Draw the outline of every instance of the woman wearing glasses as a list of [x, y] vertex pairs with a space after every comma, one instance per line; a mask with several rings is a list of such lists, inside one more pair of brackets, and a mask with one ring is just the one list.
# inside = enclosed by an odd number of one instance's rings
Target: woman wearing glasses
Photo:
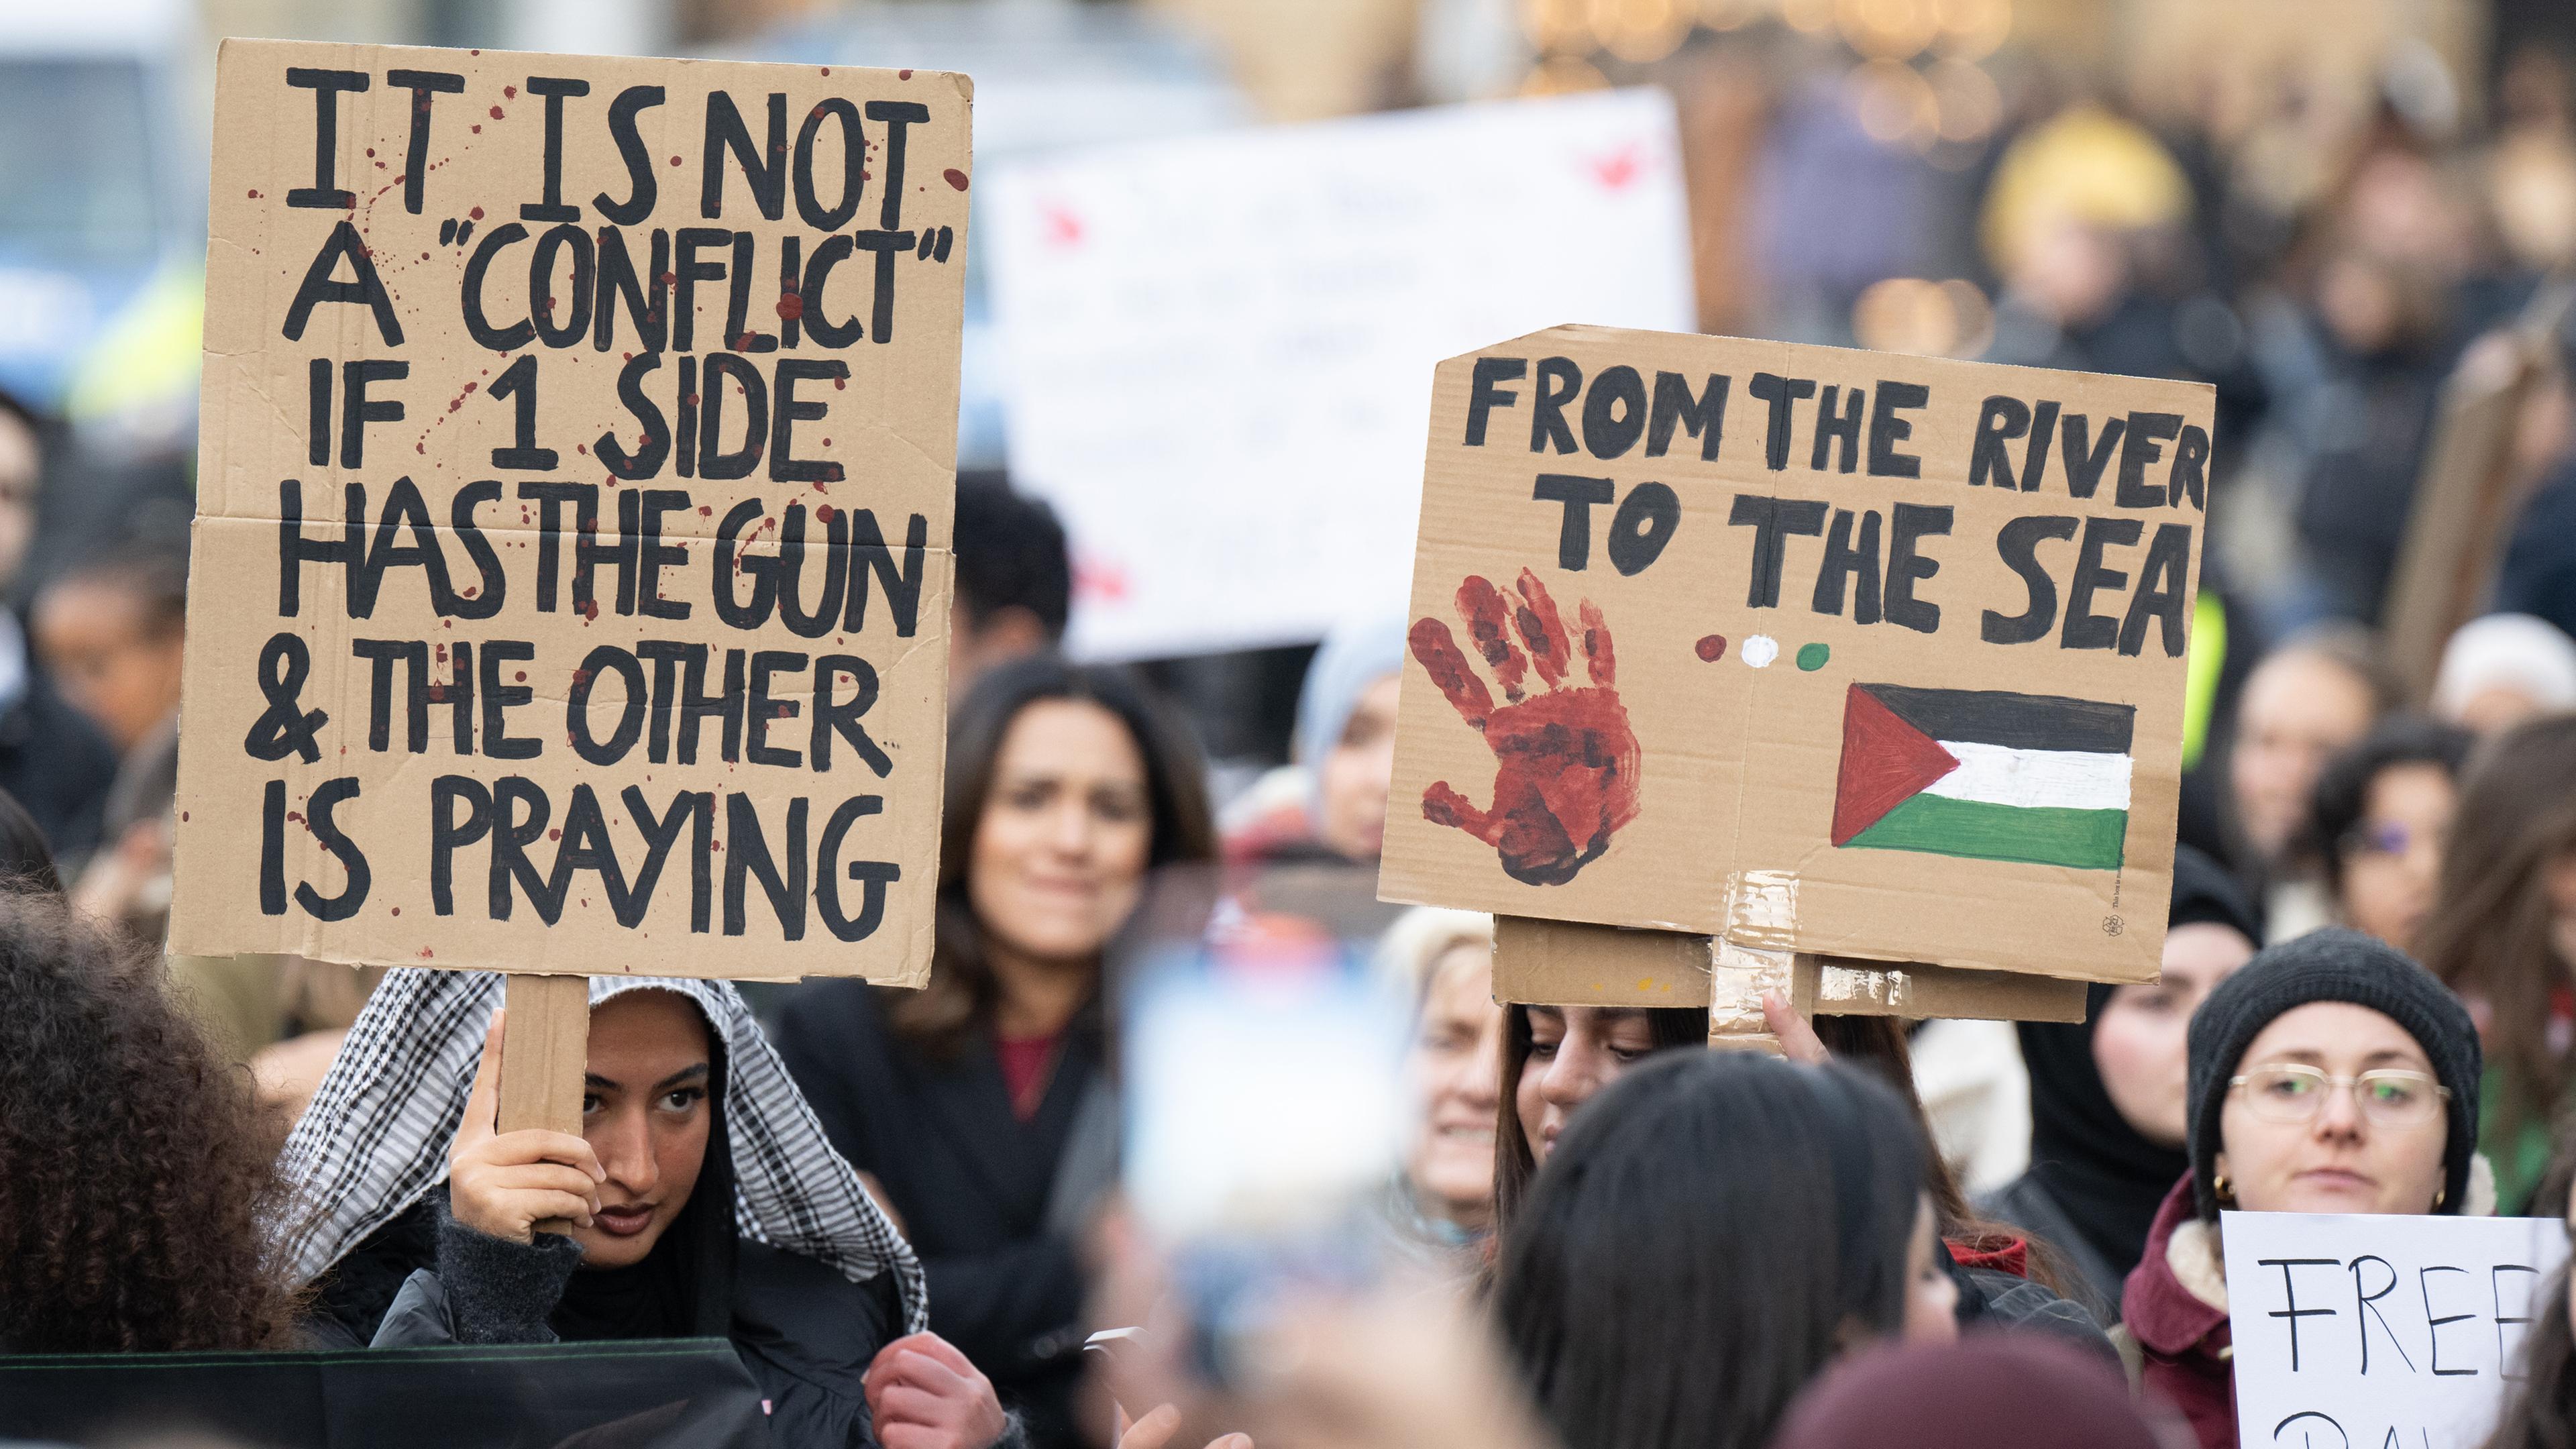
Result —
[[2126, 1282], [2118, 1344], [2135, 1377], [2184, 1409], [2204, 1449], [2236, 1449], [2231, 1340], [2219, 1227], [2221, 1210], [2393, 1214], [2491, 1212], [2492, 1182], [2472, 1184], [2481, 1050], [2466, 1008], [2437, 979], [2391, 946], [2355, 931], [2329, 927], [2267, 950], [2210, 993], [2191, 1020], [2188, 1043], [2190, 1171], [2165, 1200], [2150, 1231], [2144, 1258]]

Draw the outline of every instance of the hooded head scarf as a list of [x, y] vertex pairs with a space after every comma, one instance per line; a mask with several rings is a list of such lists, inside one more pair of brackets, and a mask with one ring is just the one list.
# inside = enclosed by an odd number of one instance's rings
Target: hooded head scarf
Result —
[[[2141, 1258], [2158, 1205], [2191, 1165], [2184, 1146], [2154, 1144], [2131, 1126], [2109, 1097], [2093, 1054], [2093, 1038], [2103, 1008], [2116, 987], [2097, 984], [2089, 989], [2086, 1019], [2080, 1024], [2024, 1023], [2017, 1032], [2032, 1081], [2031, 1172], [2096, 1251], [2122, 1275]], [[2231, 926], [2257, 946], [2262, 932], [2252, 907], [2229, 875], [2204, 853], [2181, 845], [2176, 850], [2169, 926], [2208, 922]]]
[[[655, 1322], [699, 1324], [722, 1307], [706, 1273], [692, 1274], [678, 1296], [654, 1261], [698, 1268], [722, 1255], [734, 1235], [825, 1262], [854, 1283], [893, 1273], [908, 1332], [927, 1325], [925, 1279], [916, 1256], [836, 1152], [736, 989], [726, 981], [595, 976], [588, 979], [592, 1006], [629, 991], [659, 988], [686, 996], [704, 1013], [718, 1058], [719, 1119], [710, 1132], [708, 1164], [690, 1204], [648, 1261], [567, 1294], [567, 1311], [579, 1317], [641, 1304]], [[473, 1086], [491, 1014], [501, 1003], [502, 978], [492, 973], [406, 969], [389, 972], [370, 1000], [280, 1157], [294, 1198], [279, 1235], [291, 1277], [309, 1283], [446, 1179], [448, 1151]], [[721, 1233], [710, 1210], [729, 1196], [732, 1235]]]
[[2492, 614], [2471, 621], [2453, 632], [2444, 649], [2433, 690], [2432, 707], [2441, 718], [2455, 720], [2478, 694], [2490, 688], [2512, 688], [2530, 696], [2544, 713], [2576, 708], [2576, 641], [2546, 620], [2525, 614]]
[[1294, 728], [1295, 759], [1311, 773], [1319, 771], [1323, 759], [1339, 744], [1361, 695], [1382, 678], [1399, 673], [1403, 666], [1406, 625], [1400, 613], [1344, 621], [1325, 638], [1309, 665], [1300, 694]]

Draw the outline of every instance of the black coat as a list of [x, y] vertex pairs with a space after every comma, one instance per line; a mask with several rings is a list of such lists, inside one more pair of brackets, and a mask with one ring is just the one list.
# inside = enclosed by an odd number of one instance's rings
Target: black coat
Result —
[[[0, 787], [16, 800], [41, 829], [64, 877], [99, 845], [105, 801], [118, 769], [117, 753], [97, 727], [62, 698], [48, 677], [30, 662], [26, 688], [17, 702], [0, 712]], [[0, 621], [0, 628], [15, 627], [13, 622]]]
[[1090, 1012], [1070, 1027], [1037, 1113], [1025, 1123], [1014, 1113], [988, 1028], [975, 1033], [953, 1060], [936, 1060], [891, 1032], [873, 988], [857, 980], [830, 980], [801, 986], [783, 1006], [772, 1039], [841, 1156], [881, 1183], [927, 1273], [931, 1329], [955, 1345], [993, 1381], [1006, 1406], [1021, 1411], [1037, 1449], [1086, 1444], [1074, 1417], [1073, 1390], [1082, 1368], [1084, 1285], [1072, 1240], [1050, 1228], [1049, 1207], [1084, 1098], [1103, 1077], [1103, 1037]]

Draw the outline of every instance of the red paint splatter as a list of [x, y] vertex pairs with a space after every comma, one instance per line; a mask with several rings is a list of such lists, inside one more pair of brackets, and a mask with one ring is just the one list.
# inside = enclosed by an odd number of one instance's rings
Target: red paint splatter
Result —
[[497, 104], [489, 108], [488, 115], [495, 120], [505, 119], [505, 114], [503, 108]]
[[1637, 178], [1643, 167], [1641, 145], [1633, 142], [1616, 151], [1600, 157], [1588, 158], [1586, 164], [1594, 178], [1603, 188], [1613, 191], [1623, 190]]
[[397, 907], [392, 907], [391, 914], [398, 917], [401, 913], [401, 908]]
[[517, 92], [515, 86], [509, 85], [504, 85], [504, 96], [508, 99], [515, 99]]
[[952, 188], [962, 192], [968, 188], [969, 180], [967, 174], [956, 168], [948, 168], [943, 171], [943, 177]]
[[427, 689], [427, 697], [430, 702], [435, 703], [444, 702], [448, 685], [438, 682], [432, 682]]
[[419, 959], [434, 959], [434, 952], [432, 948], [425, 946], [418, 953]]
[[829, 502], [815, 506], [814, 518], [827, 524], [836, 517], [836, 509]]
[[548, 837], [550, 841], [560, 841], [561, 837], [561, 832], [559, 828], [554, 828], [548, 830]]
[[697, 510], [702, 516], [711, 516], [712, 512], [711, 505], [701, 504]]
[[182, 823], [187, 823], [190, 818], [189, 812], [183, 811], [181, 815]]
[[803, 307], [802, 297], [793, 290], [783, 291], [776, 305], [776, 313], [782, 320], [796, 320], [801, 318]]
[[261, 192], [256, 189], [250, 189], [247, 193], [248, 199], [261, 199]]
[[364, 155], [372, 159], [376, 154], [375, 149], [371, 147], [365, 148]]
[[1694, 647], [1694, 651], [1698, 658], [1706, 662], [1717, 662], [1725, 655], [1728, 641], [1723, 635], [1711, 634], [1698, 639]]
[[[1496, 850], [1505, 873], [1530, 885], [1562, 885], [1607, 850], [1616, 831], [1636, 817], [1642, 754], [1617, 693], [1611, 637], [1598, 607], [1586, 600], [1578, 611], [1589, 686], [1567, 687], [1574, 649], [1555, 603], [1535, 574], [1523, 569], [1514, 602], [1482, 576], [1464, 579], [1454, 599], [1509, 702], [1498, 707], [1443, 620], [1418, 619], [1409, 630], [1410, 651], [1465, 722], [1484, 737], [1497, 759], [1492, 808], [1480, 810], [1444, 779], [1424, 790], [1421, 809], [1427, 821], [1460, 829]], [[1522, 698], [1524, 670], [1534, 670], [1543, 687], [1534, 697]], [[1506, 610], [1519, 643], [1499, 633]]]
[[834, 382], [835, 390], [845, 390], [847, 385], [847, 378], [835, 377]]
[[682, 163], [682, 158], [678, 155], [674, 155], [669, 158], [669, 164], [673, 167], [679, 167]]
[[524, 683], [528, 677], [524, 671], [515, 671], [515, 678], [516, 682]]
[[912, 69], [907, 68], [899, 70], [898, 75], [900, 80], [908, 80], [912, 77], [913, 73]]
[[482, 128], [480, 124], [478, 123], [471, 126], [470, 129], [473, 134], [479, 134]]
[[595, 622], [599, 615], [599, 604], [595, 597], [581, 601], [579, 611], [588, 622]]

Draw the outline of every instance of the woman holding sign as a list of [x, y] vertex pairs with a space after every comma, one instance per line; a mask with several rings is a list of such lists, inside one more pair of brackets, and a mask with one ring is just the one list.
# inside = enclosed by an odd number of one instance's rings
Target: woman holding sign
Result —
[[1071, 1394], [1081, 1369], [1083, 1278], [1073, 1247], [1096, 1197], [1114, 1177], [1115, 1114], [1106, 1079], [1100, 988], [1104, 950], [1136, 911], [1154, 868], [1214, 859], [1215, 847], [1197, 751], [1125, 672], [1081, 667], [1042, 656], [984, 673], [957, 705], [951, 726], [941, 844], [937, 939], [931, 981], [921, 992], [883, 992], [854, 979], [804, 985], [783, 1009], [779, 1048], [839, 1152], [878, 1182], [920, 1249], [930, 1285], [934, 1328], [959, 1346], [1027, 1416], [1039, 1446], [1080, 1443]]
[[[283, 1154], [302, 1209], [283, 1245], [296, 1279], [316, 1281], [313, 1338], [380, 1347], [726, 1336], [770, 1406], [774, 1442], [798, 1446], [873, 1446], [900, 1423], [937, 1449], [989, 1449], [1011, 1431], [990, 1385], [952, 1348], [925, 1332], [921, 1272], [912, 1252], [831, 1148], [734, 988], [727, 982], [593, 976], [582, 1135], [497, 1130], [500, 980], [487, 974], [403, 969], [379, 986]], [[419, 1143], [449, 1141], [441, 1168]]]
[[2189, 1035], [2189, 1174], [2173, 1187], [2150, 1230], [2144, 1258], [2125, 1284], [2121, 1346], [2136, 1379], [2182, 1407], [2205, 1449], [2236, 1449], [2228, 1289], [2218, 1226], [2221, 1210], [2394, 1214], [2491, 1212], [2492, 1183], [2474, 1169], [2481, 1051], [2469, 1013], [2438, 979], [2390, 946], [2354, 931], [2329, 927], [2267, 950], [2211, 992], [2192, 1018]]

